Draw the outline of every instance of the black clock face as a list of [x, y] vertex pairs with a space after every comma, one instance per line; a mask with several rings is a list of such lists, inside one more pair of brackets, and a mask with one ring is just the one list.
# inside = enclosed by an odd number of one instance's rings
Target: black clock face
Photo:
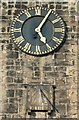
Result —
[[11, 27], [11, 37], [20, 49], [25, 52], [33, 55], [42, 55], [50, 52], [55, 50], [62, 42], [64, 37], [65, 30], [63, 21], [53, 10], [40, 7], [32, 7], [25, 10], [21, 11], [14, 20]]

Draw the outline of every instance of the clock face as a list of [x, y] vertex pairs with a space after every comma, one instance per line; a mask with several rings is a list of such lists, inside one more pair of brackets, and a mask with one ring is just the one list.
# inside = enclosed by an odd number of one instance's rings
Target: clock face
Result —
[[13, 22], [11, 28], [11, 37], [20, 49], [24, 52], [34, 55], [43, 55], [53, 51], [62, 43], [64, 37], [65, 29], [63, 21], [53, 10], [44, 8], [42, 7], [32, 7], [25, 10], [22, 10], [16, 17]]

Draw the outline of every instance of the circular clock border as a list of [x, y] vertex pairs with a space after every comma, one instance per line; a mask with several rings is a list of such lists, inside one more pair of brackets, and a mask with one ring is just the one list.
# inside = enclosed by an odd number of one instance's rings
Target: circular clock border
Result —
[[[62, 32], [60, 33], [62, 33], [61, 37], [60, 41], [61, 40], [58, 44], [55, 45], [57, 46], [53, 46], [55, 47], [50, 49], [50, 50], [43, 53], [44, 52], [40, 53], [41, 52], [37, 53], [36, 52], [34, 53], [27, 51], [25, 51], [24, 48], [21, 47], [20, 44], [17, 43], [14, 33], [14, 27], [18, 18], [23, 14], [27, 12], [26, 11], [34, 9], [36, 6], [34, 7], [30, 7], [25, 10], [22, 10], [14, 19], [11, 26], [10, 33], [11, 38], [18, 47], [19, 49], [28, 54], [38, 56], [45, 55], [52, 52], [53, 51], [54, 51], [60, 46], [63, 41], [65, 34], [65, 25], [63, 20], [52, 8], [52, 13], [58, 18], [56, 19], [60, 19], [60, 23], [62, 27]], [[47, 10], [51, 10], [50, 9], [39, 7], [39, 8], [43, 10], [43, 9], [49, 11]], [[26, 18], [29, 19], [30, 19], [30, 17]], [[49, 18], [49, 20], [50, 20], [50, 19]], [[24, 21], [23, 22], [24, 24]], [[22, 29], [22, 28], [21, 27], [21, 29]], [[20, 33], [21, 35], [21, 32]]]

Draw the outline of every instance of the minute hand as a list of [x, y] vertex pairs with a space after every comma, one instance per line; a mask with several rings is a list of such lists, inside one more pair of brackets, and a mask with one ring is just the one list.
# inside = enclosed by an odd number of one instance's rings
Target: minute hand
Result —
[[[39, 25], [35, 30], [37, 33], [39, 31], [45, 22], [50, 14], [52, 10], [53, 9], [50, 9], [42, 21]], [[39, 30], [37, 30], [38, 28]]]

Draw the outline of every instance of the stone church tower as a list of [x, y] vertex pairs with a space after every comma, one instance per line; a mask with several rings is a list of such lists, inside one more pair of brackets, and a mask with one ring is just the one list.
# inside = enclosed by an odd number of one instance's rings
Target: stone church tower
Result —
[[[79, 34], [78, 36], [79, 28], [79, 1], [77, 0], [24, 0], [1, 0], [0, 3], [0, 67], [0, 120], [9, 120], [9, 118], [13, 118], [11, 120], [15, 118], [34, 118], [32, 119], [39, 118], [46, 118], [50, 119], [55, 118], [64, 118], [75, 118], [73, 119], [78, 118], [78, 90], [79, 68], [79, 64], [78, 66], [79, 60], [78, 61], [79, 55], [79, 39], [78, 41]], [[66, 38], [65, 42], [61, 48], [57, 51], [53, 53], [51, 53], [45, 56], [41, 57], [34, 56], [24, 53], [15, 45], [13, 41], [10, 37], [10, 27], [14, 18], [22, 9], [26, 9], [29, 5], [31, 7], [36, 5], [41, 6], [43, 6], [47, 8], [51, 8], [57, 12], [64, 20], [66, 25]], [[54, 108], [55, 106], [55, 114], [51, 114]], [[55, 90], [52, 88], [56, 86]], [[54, 97], [54, 93], [55, 91], [55, 95]], [[54, 103], [55, 101], [55, 105], [54, 107]]]

